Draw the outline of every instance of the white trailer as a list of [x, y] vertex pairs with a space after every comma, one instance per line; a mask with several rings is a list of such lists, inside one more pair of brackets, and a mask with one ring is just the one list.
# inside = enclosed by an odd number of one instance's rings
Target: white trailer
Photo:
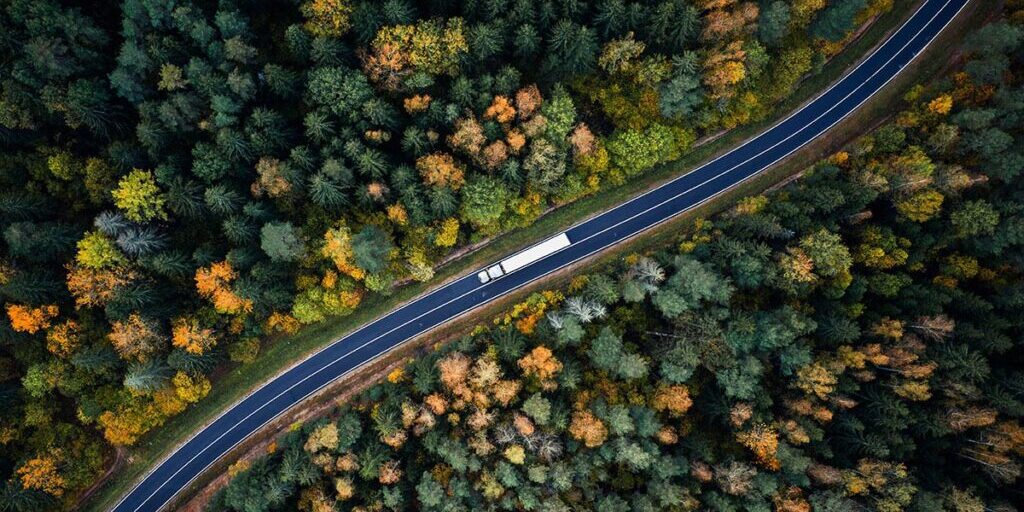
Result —
[[519, 269], [569, 246], [571, 242], [565, 232], [553, 237], [502, 260], [499, 264], [492, 266], [478, 273], [478, 279], [483, 283], [487, 282]]

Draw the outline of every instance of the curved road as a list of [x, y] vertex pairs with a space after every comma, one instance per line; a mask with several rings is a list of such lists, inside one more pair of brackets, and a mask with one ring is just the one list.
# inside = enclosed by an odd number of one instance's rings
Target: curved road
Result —
[[911, 18], [859, 66], [812, 101], [776, 125], [742, 145], [687, 174], [568, 229], [571, 246], [485, 285], [479, 282], [474, 272], [412, 301], [340, 339], [284, 372], [229, 408], [161, 462], [114, 507], [117, 512], [158, 511], [226, 452], [307, 396], [416, 335], [571, 264], [614, 245], [701, 204], [762, 171], [818, 137], [857, 108], [911, 62], [959, 12], [969, 0], [925, 0]]

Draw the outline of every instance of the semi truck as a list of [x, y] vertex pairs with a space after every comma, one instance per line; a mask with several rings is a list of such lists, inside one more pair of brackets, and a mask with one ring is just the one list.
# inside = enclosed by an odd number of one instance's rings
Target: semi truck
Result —
[[566, 233], [563, 232], [555, 236], [511, 256], [479, 272], [477, 276], [481, 283], [486, 283], [526, 266], [569, 246], [571, 242]]

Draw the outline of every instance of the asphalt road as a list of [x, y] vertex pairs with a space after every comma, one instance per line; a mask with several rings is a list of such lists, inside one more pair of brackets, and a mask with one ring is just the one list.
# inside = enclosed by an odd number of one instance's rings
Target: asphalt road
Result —
[[116, 505], [115, 512], [159, 510], [225, 453], [298, 402], [347, 373], [421, 333], [562, 268], [634, 236], [704, 202], [754, 176], [821, 135], [863, 103], [903, 69], [955, 16], [969, 0], [925, 0], [912, 17], [863, 63], [815, 99], [778, 124], [702, 167], [570, 228], [567, 233], [572, 243], [569, 247], [485, 285], [480, 283], [473, 272], [417, 299], [338, 340], [272, 380], [224, 412], [166, 458]]

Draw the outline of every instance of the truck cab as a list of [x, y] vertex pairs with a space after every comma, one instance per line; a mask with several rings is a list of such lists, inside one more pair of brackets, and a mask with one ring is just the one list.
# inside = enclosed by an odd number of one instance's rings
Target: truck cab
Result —
[[495, 279], [504, 275], [505, 273], [501, 265], [497, 264], [492, 266], [487, 269], [487, 273], [491, 279]]
[[479, 272], [477, 276], [481, 283], [486, 283], [493, 279], [503, 276], [505, 273], [500, 264], [500, 263], [487, 268], [485, 271]]

